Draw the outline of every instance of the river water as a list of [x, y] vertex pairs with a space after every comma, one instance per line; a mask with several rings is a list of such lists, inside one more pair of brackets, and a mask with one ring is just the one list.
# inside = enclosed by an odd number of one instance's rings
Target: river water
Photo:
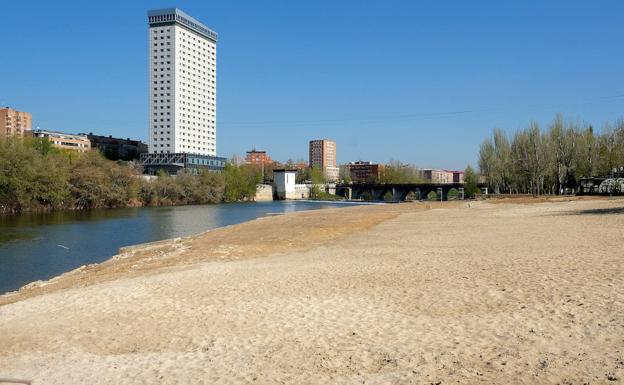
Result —
[[16, 216], [0, 217], [0, 293], [15, 290], [27, 283], [37, 280], [45, 280], [83, 265], [101, 262], [116, 254], [120, 247], [190, 235], [211, 229], [243, 222], [270, 214], [335, 207], [344, 207], [348, 204], [304, 201], [271, 201], [270, 202], [240, 203], [190, 206], [133, 208], [81, 211], [67, 211], [44, 214], [28, 214]]

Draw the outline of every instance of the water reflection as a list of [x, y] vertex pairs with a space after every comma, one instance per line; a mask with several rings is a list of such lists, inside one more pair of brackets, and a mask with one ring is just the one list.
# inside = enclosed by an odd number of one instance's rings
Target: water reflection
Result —
[[120, 247], [141, 243], [189, 235], [215, 228], [238, 223], [273, 213], [288, 212], [333, 207], [337, 205], [331, 203], [283, 201], [279, 202], [268, 202], [150, 208], [132, 208], [108, 210], [72, 211], [14, 216], [0, 217], [0, 293], [16, 289], [26, 283], [41, 279], [47, 279], [85, 264], [100, 262], [117, 253]]

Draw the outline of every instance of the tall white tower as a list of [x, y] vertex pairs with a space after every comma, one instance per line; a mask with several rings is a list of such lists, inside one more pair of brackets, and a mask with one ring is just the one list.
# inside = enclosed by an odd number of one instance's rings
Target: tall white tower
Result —
[[148, 12], [149, 32], [149, 154], [190, 154], [216, 156], [216, 56], [217, 34], [195, 19], [176, 8], [153, 10]]

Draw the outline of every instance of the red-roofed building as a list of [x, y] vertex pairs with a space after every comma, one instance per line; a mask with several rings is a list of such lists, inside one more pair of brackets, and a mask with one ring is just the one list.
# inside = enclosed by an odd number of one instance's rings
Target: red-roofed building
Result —
[[246, 153], [245, 162], [248, 164], [259, 166], [263, 166], [271, 163], [274, 161], [267, 155], [266, 151], [258, 151], [254, 149]]

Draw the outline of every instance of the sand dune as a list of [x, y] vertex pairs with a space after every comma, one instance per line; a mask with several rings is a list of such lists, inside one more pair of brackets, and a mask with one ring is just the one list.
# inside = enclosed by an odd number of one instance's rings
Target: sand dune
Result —
[[[500, 384], [624, 383], [624, 199], [520, 204], [448, 204], [424, 211], [422, 204], [348, 208], [269, 218], [180, 241], [181, 246], [150, 256], [144, 252], [127, 258], [133, 263], [91, 269], [90, 278], [68, 278], [54, 290], [12, 296], [0, 310], [0, 377], [28, 378], [42, 384], [429, 384], [433, 383]], [[327, 223], [327, 227], [310, 231], [313, 223]]]

